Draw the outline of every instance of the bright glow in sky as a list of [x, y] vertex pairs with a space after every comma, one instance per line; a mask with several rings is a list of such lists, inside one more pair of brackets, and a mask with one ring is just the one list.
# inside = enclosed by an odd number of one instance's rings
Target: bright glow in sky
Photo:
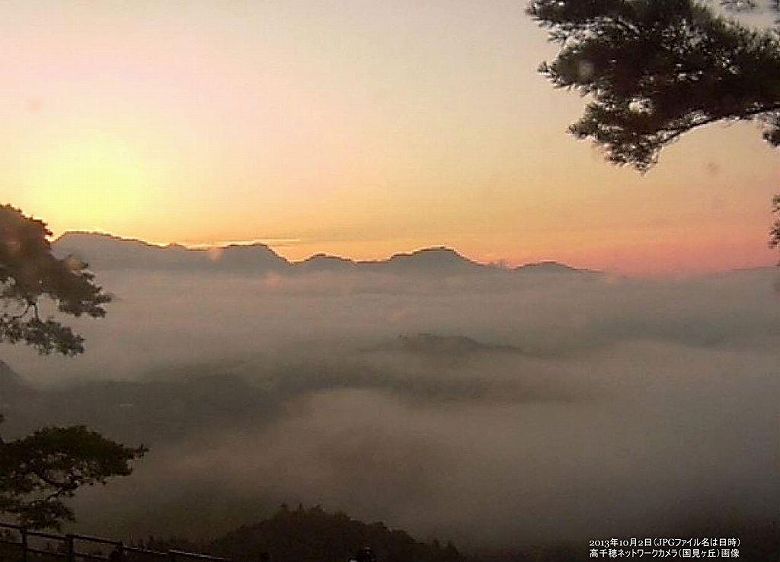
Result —
[[5, 1], [0, 8], [0, 76], [0, 199], [48, 221], [53, 231], [97, 230], [154, 241], [202, 244], [228, 240], [287, 239], [275, 249], [294, 260], [322, 251], [366, 260], [432, 245], [448, 245], [477, 260], [516, 263], [554, 258], [574, 265], [637, 274], [676, 274], [773, 264], [778, 257], [767, 248], [771, 196], [779, 190], [780, 155], [761, 141], [759, 131], [749, 125], [717, 126], [691, 134], [663, 153], [660, 165], [645, 176], [609, 166], [592, 147], [565, 134], [566, 126], [578, 117], [583, 101], [576, 94], [553, 90], [536, 72], [539, 61], [554, 56], [553, 48], [523, 13], [523, 0], [344, 1], [184, 2], [58, 2]]

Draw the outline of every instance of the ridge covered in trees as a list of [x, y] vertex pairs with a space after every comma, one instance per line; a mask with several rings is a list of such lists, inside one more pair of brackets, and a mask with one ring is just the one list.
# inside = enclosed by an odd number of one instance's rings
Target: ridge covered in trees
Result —
[[236, 560], [270, 560], [274, 562], [304, 562], [347, 561], [361, 549], [370, 546], [379, 562], [466, 562], [465, 558], [452, 543], [441, 544], [435, 539], [428, 543], [417, 540], [404, 531], [390, 528], [380, 522], [368, 524], [354, 519], [341, 512], [329, 513], [319, 506], [306, 508], [300, 504], [295, 510], [283, 504], [271, 517], [255, 524], [243, 526], [207, 545], [181, 539], [162, 540], [151, 538], [143, 546], [156, 550], [177, 548], [194, 551], [202, 551]]

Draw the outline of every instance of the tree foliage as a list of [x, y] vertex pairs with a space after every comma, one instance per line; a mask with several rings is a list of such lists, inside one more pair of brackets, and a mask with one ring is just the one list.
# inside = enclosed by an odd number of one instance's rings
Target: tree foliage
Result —
[[67, 427], [49, 427], [43, 428], [26, 437], [6, 442], [0, 438], [0, 512], [15, 516], [22, 524], [32, 527], [59, 527], [61, 521], [74, 519], [73, 511], [65, 505], [64, 500], [73, 496], [78, 487], [105, 484], [110, 477], [130, 475], [132, 469], [131, 462], [141, 457], [146, 451], [145, 447], [130, 448], [109, 440], [83, 426]]
[[619, 164], [629, 164], [643, 172], [655, 163], [662, 148], [693, 128], [716, 121], [762, 119], [766, 125], [764, 138], [774, 145], [780, 144], [780, 40], [774, 30], [751, 29], [735, 20], [717, 15], [711, 7], [688, 0], [540, 0], [531, 4], [528, 13], [549, 30], [551, 38], [563, 46], [553, 63], [543, 63], [540, 69], [556, 87], [572, 88], [592, 97], [581, 119], [570, 127], [570, 131], [579, 138], [589, 138], [605, 148], [610, 161]]
[[94, 276], [86, 270], [87, 264], [71, 258], [59, 259], [53, 256], [48, 238], [51, 234], [43, 222], [26, 216], [19, 210], [3, 204], [0, 208], [0, 300], [2, 307], [0, 314], [0, 342], [16, 343], [22, 342], [32, 346], [44, 354], [55, 352], [67, 355], [75, 355], [84, 351], [83, 338], [51, 317], [42, 318], [42, 307], [50, 300], [60, 312], [75, 316], [101, 317], [105, 315], [104, 305], [112, 299], [93, 282]]
[[401, 530], [388, 528], [382, 523], [367, 524], [349, 517], [343, 513], [330, 513], [318, 506], [306, 509], [300, 504], [297, 509], [289, 509], [284, 505], [270, 518], [252, 526], [244, 526], [214, 542], [208, 550], [235, 560], [254, 557], [262, 559], [261, 554], [265, 553], [266, 559], [282, 562], [361, 559], [354, 555], [364, 547], [371, 547], [378, 560], [385, 562], [464, 562], [465, 558], [452, 544], [441, 545], [436, 539], [429, 543], [420, 542]]
[[[83, 338], [52, 318], [42, 318], [41, 307], [53, 303], [60, 312], [74, 316], [102, 317], [110, 297], [93, 282], [94, 276], [86, 270], [86, 264], [69, 258], [59, 259], [53, 255], [48, 238], [51, 234], [43, 222], [26, 216], [19, 210], [8, 205], [0, 206], [0, 342], [29, 344], [44, 354], [55, 352], [71, 356], [84, 352]], [[63, 503], [81, 486], [107, 483], [108, 478], [130, 474], [132, 461], [141, 457], [147, 450], [143, 447], [131, 448], [107, 439], [83, 426], [67, 427], [45, 427], [28, 436], [7, 442], [0, 437], [0, 514], [12, 515], [23, 524], [33, 527], [58, 527], [61, 521], [73, 519], [73, 511]]]
[[[715, 3], [692, 0], [535, 0], [528, 7], [528, 14], [549, 31], [550, 39], [561, 47], [555, 60], [541, 65], [540, 70], [556, 87], [572, 89], [591, 98], [581, 118], [568, 129], [578, 139], [590, 139], [605, 150], [607, 159], [618, 165], [629, 165], [644, 173], [657, 162], [660, 150], [696, 127], [720, 121], [760, 121], [763, 125], [763, 138], [772, 145], [780, 147], [780, 27], [754, 28], [715, 11]], [[732, 11], [763, 9], [778, 11], [778, 1], [722, 0], [719, 4]], [[778, 219], [771, 230], [770, 246], [780, 246], [780, 223]], [[780, 215], [780, 198], [775, 198], [773, 211]]]

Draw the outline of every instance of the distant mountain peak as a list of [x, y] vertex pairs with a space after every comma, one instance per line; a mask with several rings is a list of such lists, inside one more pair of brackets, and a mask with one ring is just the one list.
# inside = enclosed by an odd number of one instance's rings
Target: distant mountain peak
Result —
[[459, 276], [480, 273], [522, 272], [527, 273], [596, 273], [591, 271], [579, 269], [554, 261], [544, 261], [523, 265], [513, 269], [481, 264], [464, 256], [454, 249], [443, 245], [423, 248], [406, 253], [397, 253], [383, 260], [358, 261], [319, 252], [304, 260], [292, 263], [261, 242], [243, 244], [233, 243], [223, 246], [189, 248], [177, 243], [159, 245], [132, 238], [126, 238], [99, 232], [71, 231], [63, 234], [53, 242], [54, 253], [60, 257], [71, 255], [89, 264], [91, 269], [135, 269], [191, 271], [236, 271], [261, 274], [268, 271], [311, 272], [369, 271], [403, 275]]
[[54, 253], [61, 257], [72, 255], [90, 264], [92, 269], [133, 269], [195, 271], [205, 269], [234, 269], [258, 271], [278, 270], [290, 266], [289, 262], [277, 254], [265, 244], [257, 243], [245, 245], [233, 244], [222, 247], [192, 249], [179, 244], [155, 245], [139, 240], [92, 232], [67, 232], [58, 238], [53, 244]]
[[321, 261], [326, 261], [353, 262], [350, 259], [338, 256], [328, 254], [320, 252], [309, 257], [302, 261], [304, 262]]
[[264, 244], [258, 242], [249, 244], [230, 244], [226, 246], [208, 250], [212, 262], [245, 269], [249, 269], [256, 268], [262, 265], [276, 269], [287, 267], [291, 265], [287, 260], [274, 252], [271, 248]]
[[410, 273], [417, 274], [456, 275], [475, 272], [488, 269], [490, 266], [484, 266], [465, 257], [453, 249], [443, 246], [438, 246], [420, 249], [409, 253], [398, 253], [385, 260], [357, 262], [361, 265], [398, 274]]
[[317, 253], [301, 261], [294, 264], [297, 267], [301, 268], [305, 271], [332, 271], [352, 269], [358, 264], [352, 260], [347, 258], [321, 253]]
[[542, 261], [525, 264], [514, 268], [514, 271], [518, 272], [549, 273], [597, 273], [593, 271], [585, 269], [580, 269], [555, 261]]
[[519, 268], [524, 268], [553, 269], [576, 270], [575, 268], [559, 262], [550, 260], [545, 260], [537, 262], [533, 262], [521, 265]]
[[395, 340], [384, 342], [376, 346], [364, 349], [367, 351], [396, 351], [432, 357], [436, 356], [451, 359], [479, 353], [492, 352], [505, 352], [518, 353], [522, 351], [518, 348], [513, 346], [484, 343], [467, 336], [459, 335], [445, 335], [430, 333], [417, 333], [415, 334], [401, 334]]
[[430, 258], [437, 259], [443, 259], [457, 261], [463, 261], [475, 263], [463, 256], [453, 249], [445, 246], [436, 246], [434, 247], [429, 247], [416, 250], [409, 253], [401, 253], [395, 254], [389, 258], [390, 260], [397, 259], [408, 259], [412, 258], [419, 259], [426, 259]]
[[[82, 244], [87, 243], [114, 244], [128, 244], [139, 245], [151, 248], [163, 248], [163, 246], [154, 244], [138, 239], [122, 237], [106, 233], [94, 231], [67, 231], [54, 240], [53, 244], [60, 245], [78, 243]], [[168, 245], [173, 246], [174, 244]]]

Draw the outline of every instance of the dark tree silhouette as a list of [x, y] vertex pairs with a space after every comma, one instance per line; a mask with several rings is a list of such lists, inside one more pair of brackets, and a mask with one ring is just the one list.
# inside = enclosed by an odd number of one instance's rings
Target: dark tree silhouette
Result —
[[43, 428], [24, 438], [6, 442], [0, 439], [0, 512], [15, 516], [22, 524], [32, 527], [58, 527], [61, 521], [74, 519], [73, 511], [64, 504], [63, 500], [72, 497], [78, 488], [86, 485], [105, 484], [110, 477], [129, 475], [132, 471], [131, 462], [145, 454], [145, 447], [130, 448], [107, 439], [83, 426], [67, 427], [49, 427]]
[[[93, 283], [94, 276], [86, 270], [86, 264], [69, 258], [59, 259], [52, 254], [48, 238], [51, 234], [44, 223], [26, 216], [19, 210], [4, 204], [0, 210], [0, 342], [15, 343], [22, 342], [32, 346], [42, 353], [58, 353], [71, 356], [84, 352], [83, 339], [69, 328], [49, 317], [43, 319], [41, 308], [53, 304], [60, 312], [75, 316], [101, 317], [105, 315], [104, 306], [111, 298]], [[104, 484], [111, 477], [130, 474], [132, 461], [141, 457], [146, 451], [145, 447], [131, 448], [112, 441], [82, 426], [42, 428], [29, 436], [6, 442], [0, 436], [0, 514], [14, 515], [21, 523], [34, 527], [57, 527], [62, 520], [73, 520], [73, 512], [63, 502], [84, 485]]]
[[[561, 47], [555, 61], [541, 64], [540, 70], [558, 88], [574, 89], [591, 97], [580, 120], [570, 126], [570, 132], [578, 138], [592, 140], [604, 149], [608, 160], [619, 165], [630, 165], [643, 173], [656, 163], [660, 150], [694, 128], [720, 121], [760, 121], [764, 127], [763, 138], [774, 146], [780, 146], [780, 32], [777, 27], [753, 28], [716, 12], [713, 4], [687, 0], [537, 0], [530, 4], [527, 11]], [[727, 0], [719, 4], [734, 10], [757, 8], [760, 2]], [[772, 228], [770, 245], [780, 245], [780, 219]], [[778, 2], [768, 1], [763, 6], [776, 9]], [[780, 199], [775, 198], [774, 211], [780, 213]]]
[[351, 559], [364, 561], [373, 559], [385, 562], [464, 562], [465, 558], [451, 542], [443, 546], [435, 540], [429, 543], [419, 542], [402, 530], [390, 529], [380, 522], [367, 524], [351, 518], [342, 512], [330, 513], [318, 506], [306, 509], [300, 504], [297, 509], [292, 510], [283, 505], [272, 517], [254, 525], [242, 527], [213, 542], [206, 550], [237, 560], [271, 560], [275, 562], [319, 561], [326, 560], [346, 562]]
[[56, 352], [67, 355], [75, 355], [84, 351], [83, 338], [53, 319], [41, 317], [41, 301], [48, 298], [60, 312], [76, 316], [102, 317], [106, 314], [103, 306], [112, 299], [93, 283], [94, 276], [86, 270], [87, 264], [72, 258], [58, 259], [52, 253], [48, 238], [51, 234], [42, 221], [27, 217], [19, 210], [3, 204], [0, 208], [0, 299], [3, 309], [0, 315], [0, 341], [12, 343], [23, 342], [34, 347], [41, 353]]

